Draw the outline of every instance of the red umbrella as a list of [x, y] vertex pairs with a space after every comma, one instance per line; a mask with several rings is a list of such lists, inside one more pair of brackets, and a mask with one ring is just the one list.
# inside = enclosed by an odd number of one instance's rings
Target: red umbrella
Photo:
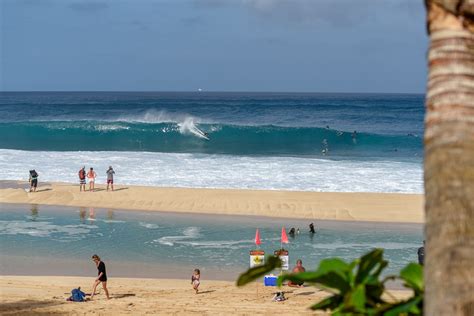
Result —
[[257, 246], [259, 246], [261, 243], [260, 236], [258, 228], [256, 230], [255, 240], [254, 241]]

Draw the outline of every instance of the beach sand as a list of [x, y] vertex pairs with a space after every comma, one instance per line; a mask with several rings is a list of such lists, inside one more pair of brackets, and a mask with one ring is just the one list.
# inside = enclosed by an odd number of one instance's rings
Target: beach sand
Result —
[[[244, 287], [237, 288], [233, 282], [223, 281], [212, 281], [202, 280], [200, 289], [202, 293], [195, 295], [188, 280], [111, 278], [108, 283], [111, 299], [107, 301], [102, 289], [93, 301], [82, 303], [65, 301], [73, 288], [80, 286], [84, 292], [90, 293], [93, 278], [77, 277], [25, 276], [0, 276], [0, 315], [121, 315], [125, 314], [138, 315], [148, 314], [173, 315], [270, 315], [278, 314], [291, 315], [315, 315], [307, 308], [328, 294], [313, 287], [293, 288], [284, 286], [280, 289], [285, 292], [286, 302], [272, 302], [273, 293], [278, 289], [274, 287], [265, 287], [261, 284], [252, 283]], [[390, 291], [396, 298], [402, 298], [409, 295], [409, 291]], [[323, 311], [316, 315], [327, 315]]]
[[0, 188], [0, 203], [20, 203], [120, 209], [135, 210], [232, 215], [262, 216], [288, 218], [389, 222], [414, 223], [424, 223], [423, 207], [425, 201], [422, 194], [368, 193], [342, 193], [257, 190], [169, 188], [118, 185], [115, 192], [106, 192], [104, 185], [96, 185], [96, 192], [79, 192], [79, 186], [65, 183], [40, 184], [36, 193], [27, 193], [24, 189], [29, 185], [26, 183], [6, 181]]

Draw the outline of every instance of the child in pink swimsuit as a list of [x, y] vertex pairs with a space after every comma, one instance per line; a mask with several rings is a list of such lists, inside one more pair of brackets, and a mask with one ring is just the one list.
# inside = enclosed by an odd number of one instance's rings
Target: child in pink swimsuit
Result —
[[198, 288], [200, 284], [200, 270], [195, 268], [191, 279], [191, 283], [193, 287], [194, 291], [195, 289], [196, 294], [198, 294]]

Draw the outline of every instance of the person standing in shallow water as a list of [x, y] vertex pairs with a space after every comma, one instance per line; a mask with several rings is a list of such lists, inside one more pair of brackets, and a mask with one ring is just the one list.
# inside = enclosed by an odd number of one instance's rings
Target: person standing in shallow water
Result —
[[94, 191], [95, 187], [95, 183], [96, 173], [93, 169], [92, 166], [87, 174], [87, 177], [89, 181], [89, 191]]
[[102, 283], [103, 288], [105, 292], [107, 299], [110, 299], [109, 294], [107, 287], [107, 276], [106, 272], [105, 263], [101, 261], [100, 257], [98, 255], [94, 254], [92, 257], [92, 259], [95, 263], [97, 267], [98, 271], [98, 276], [94, 282], [93, 286], [93, 290], [91, 296], [91, 300], [92, 300], [95, 294], [96, 289], [99, 283]]
[[107, 192], [109, 189], [109, 185], [111, 186], [111, 190], [114, 191], [114, 188], [113, 183], [115, 171], [113, 170], [112, 166], [109, 166], [109, 168], [106, 172], [107, 176]]
[[417, 249], [419, 250], [417, 251], [418, 257], [418, 262], [420, 265], [424, 265], [425, 248], [424, 245], [425, 247], [425, 241], [423, 241], [423, 246]]
[[309, 230], [310, 234], [314, 234], [316, 233], [315, 228], [313, 223], [310, 223], [309, 226]]

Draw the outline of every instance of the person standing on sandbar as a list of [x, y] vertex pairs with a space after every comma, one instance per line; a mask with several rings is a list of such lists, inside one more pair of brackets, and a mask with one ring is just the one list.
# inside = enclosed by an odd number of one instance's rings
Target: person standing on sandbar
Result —
[[102, 283], [103, 288], [105, 292], [107, 299], [110, 299], [109, 294], [107, 287], [107, 276], [106, 272], [105, 263], [101, 261], [99, 256], [95, 254], [92, 257], [92, 259], [95, 263], [97, 267], [98, 271], [98, 276], [94, 282], [92, 294], [91, 295], [91, 301], [95, 294], [96, 289], [99, 283]]
[[89, 183], [89, 191], [94, 191], [95, 187], [94, 188], [95, 184], [96, 172], [94, 171], [92, 167], [91, 167], [88, 173], [87, 172], [87, 176]]
[[78, 174], [80, 183], [80, 192], [84, 191], [85, 193], [86, 189], [85, 187], [86, 185], [86, 175], [85, 166], [84, 166], [79, 170]]
[[113, 190], [114, 192], [114, 188], [113, 183], [115, 171], [113, 170], [112, 166], [109, 166], [109, 168], [106, 172], [107, 176], [107, 192], [109, 189], [109, 183], [111, 187], [112, 192]]

